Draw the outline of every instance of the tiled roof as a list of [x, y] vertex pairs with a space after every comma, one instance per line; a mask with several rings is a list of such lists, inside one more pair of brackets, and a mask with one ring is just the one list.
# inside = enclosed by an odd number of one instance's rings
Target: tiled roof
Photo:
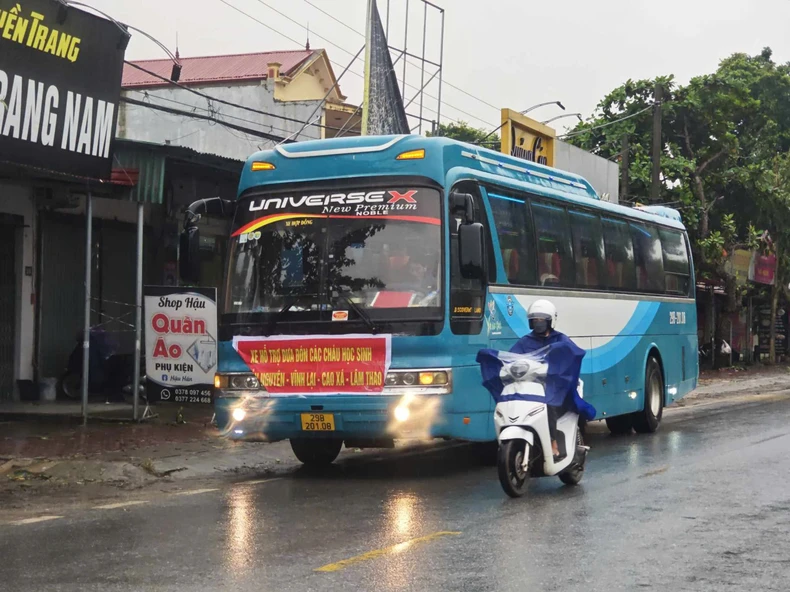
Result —
[[[292, 51], [279, 51], [244, 54], [183, 58], [179, 60], [182, 66], [179, 84], [193, 84], [267, 79], [269, 63], [281, 63], [281, 75], [290, 76], [306, 60], [321, 50], [294, 50]], [[167, 85], [167, 83], [125, 63], [122, 81], [122, 88], [137, 88]], [[139, 66], [169, 79], [173, 64], [169, 59], [133, 61]]]

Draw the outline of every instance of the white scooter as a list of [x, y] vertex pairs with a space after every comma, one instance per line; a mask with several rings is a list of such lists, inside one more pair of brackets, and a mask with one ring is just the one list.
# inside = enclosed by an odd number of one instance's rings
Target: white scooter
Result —
[[[575, 485], [581, 481], [589, 447], [584, 446], [577, 413], [570, 411], [565, 412], [557, 421], [558, 448], [562, 459], [555, 463], [552, 449], [548, 422], [547, 405], [534, 401], [513, 400], [496, 404], [494, 419], [499, 443], [498, 460], [498, 473], [500, 482], [505, 492], [512, 497], [519, 497], [525, 494], [529, 477], [558, 476], [564, 484]], [[503, 370], [509, 377], [502, 375], [504, 382], [517, 382], [521, 393], [545, 397], [544, 380], [548, 367], [546, 362], [527, 359], [506, 366]], [[578, 389], [579, 396], [583, 398], [583, 383], [580, 379]]]

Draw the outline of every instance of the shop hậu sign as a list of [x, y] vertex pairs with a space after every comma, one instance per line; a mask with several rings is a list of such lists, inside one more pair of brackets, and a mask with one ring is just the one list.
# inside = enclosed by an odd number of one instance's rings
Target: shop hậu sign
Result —
[[112, 164], [112, 148], [117, 118], [125, 47], [129, 36], [115, 23], [53, 0], [0, 0], [0, 160], [94, 178], [110, 178]]
[[145, 321], [146, 389], [149, 400], [182, 403], [212, 403], [213, 385], [217, 362], [217, 327], [216, 288], [145, 287]]

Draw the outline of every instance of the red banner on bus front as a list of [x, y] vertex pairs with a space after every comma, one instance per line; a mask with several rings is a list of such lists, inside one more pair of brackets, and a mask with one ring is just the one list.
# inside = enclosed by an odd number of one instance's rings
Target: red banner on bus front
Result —
[[273, 395], [323, 394], [377, 394], [383, 391], [391, 357], [391, 336], [379, 336], [345, 335], [346, 336], [258, 337], [236, 336], [233, 340], [234, 348], [257, 378], [266, 391]]

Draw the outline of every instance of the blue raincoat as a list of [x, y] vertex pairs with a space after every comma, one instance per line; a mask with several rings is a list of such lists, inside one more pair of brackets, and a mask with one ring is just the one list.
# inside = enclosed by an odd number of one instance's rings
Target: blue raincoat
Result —
[[546, 338], [532, 333], [525, 335], [507, 352], [488, 349], [483, 349], [478, 352], [476, 360], [480, 364], [483, 383], [497, 403], [510, 400], [525, 400], [536, 401], [557, 407], [564, 406], [573, 410], [586, 420], [594, 420], [596, 413], [595, 408], [581, 398], [577, 391], [582, 359], [586, 353], [563, 334], [553, 330]]

